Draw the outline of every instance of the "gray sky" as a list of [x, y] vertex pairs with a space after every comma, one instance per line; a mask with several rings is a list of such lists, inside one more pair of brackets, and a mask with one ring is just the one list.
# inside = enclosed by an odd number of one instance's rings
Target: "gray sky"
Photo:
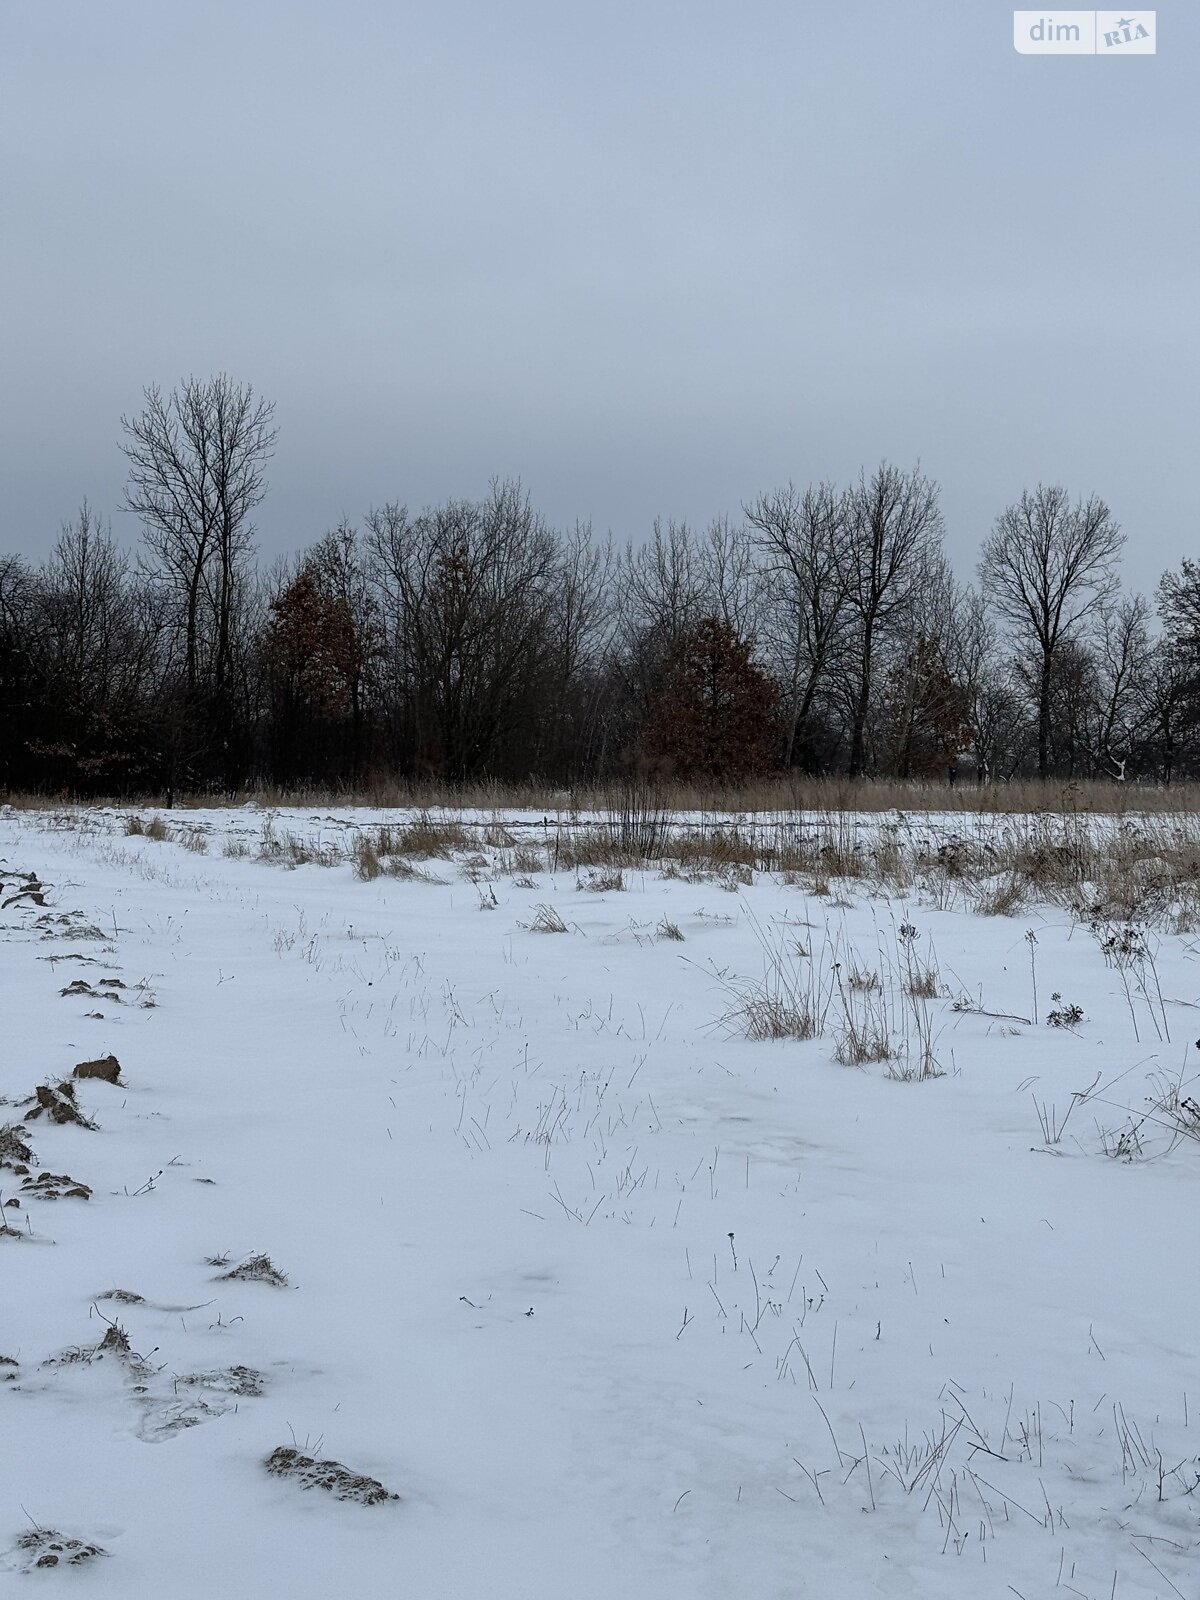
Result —
[[520, 476], [550, 519], [641, 539], [656, 513], [701, 522], [784, 480], [847, 476], [883, 457], [922, 465], [941, 482], [952, 557], [965, 576], [997, 510], [1039, 477], [1105, 495], [1131, 536], [1125, 573], [1142, 586], [1199, 545], [1193, 486], [1198, 404], [1200, 6], [1159, 9], [1157, 57], [1130, 60], [1024, 57], [1013, 52], [1011, 8], [978, 0], [955, 4], [562, 0], [327, 0], [7, 0], [0, 10], [0, 549], [42, 553], [85, 493], [127, 538], [119, 422], [148, 384], [223, 369], [276, 400], [280, 441], [259, 523], [266, 553], [299, 546], [374, 502], [482, 494], [492, 474]]

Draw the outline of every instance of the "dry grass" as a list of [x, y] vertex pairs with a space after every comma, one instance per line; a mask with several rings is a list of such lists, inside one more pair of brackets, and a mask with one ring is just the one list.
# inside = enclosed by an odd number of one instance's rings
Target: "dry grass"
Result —
[[626, 887], [623, 871], [619, 868], [592, 869], [577, 877], [576, 886], [578, 890], [598, 893], [623, 891]]
[[[788, 774], [734, 786], [661, 783], [650, 792], [619, 783], [563, 787], [542, 781], [520, 783], [485, 780], [465, 785], [382, 777], [355, 787], [252, 785], [237, 792], [192, 794], [177, 797], [176, 810], [204, 811], [252, 801], [266, 808], [292, 807], [331, 808], [354, 806], [415, 811], [446, 820], [467, 810], [492, 815], [498, 829], [508, 825], [501, 813], [519, 810], [562, 821], [579, 812], [596, 812], [624, 818], [620, 841], [643, 859], [656, 858], [646, 847], [646, 825], [659, 813], [697, 816], [805, 817], [898, 812], [908, 816], [937, 812], [965, 819], [1027, 816], [1128, 818], [1200, 815], [1200, 783], [1182, 783], [1165, 788], [1154, 783], [1020, 779], [983, 785], [964, 780], [952, 787], [945, 783]], [[0, 801], [18, 811], [57, 812], [79, 802], [64, 792], [40, 794], [0, 791]], [[97, 796], [87, 803], [118, 809], [131, 803], [161, 804], [161, 794]]]
[[[473, 881], [503, 873], [525, 883], [547, 870], [574, 870], [581, 887], [616, 887], [623, 874], [652, 863], [665, 875], [737, 889], [765, 871], [836, 906], [860, 896], [919, 896], [922, 903], [994, 916], [1014, 916], [1030, 905], [1055, 903], [1086, 919], [1152, 925], [1182, 934], [1200, 926], [1200, 789], [1191, 785], [1169, 791], [1118, 785], [1011, 784], [984, 789], [797, 779], [724, 792], [676, 787], [558, 791], [534, 786], [448, 790], [384, 785], [353, 796], [289, 795], [289, 801], [403, 803], [411, 809], [363, 830], [364, 841], [351, 846], [340, 829], [313, 828], [312, 836], [278, 831], [281, 819], [266, 818], [258, 858], [283, 866], [351, 864], [360, 877], [416, 875], [413, 860], [454, 859]], [[116, 819], [127, 831], [200, 849], [203, 832], [124, 812]], [[236, 839], [223, 847], [230, 856], [246, 853]], [[502, 815], [503, 807], [526, 807], [526, 816]]]
[[738, 1018], [745, 1038], [754, 1041], [789, 1039], [803, 1041], [819, 1037], [823, 1030], [824, 1018], [819, 1008], [813, 1005], [809, 996], [801, 992], [790, 993], [766, 987], [758, 992], [743, 994], [734, 1013], [726, 1014]]
[[844, 1065], [858, 1066], [885, 1062], [892, 1059], [893, 1051], [889, 1033], [875, 1017], [869, 1015], [860, 1017], [848, 1016], [835, 1041], [834, 1059]]
[[394, 829], [381, 827], [377, 846], [381, 854], [393, 856], [400, 855], [420, 858], [441, 857], [448, 858], [457, 850], [473, 849], [478, 841], [473, 832], [464, 827], [457, 819], [433, 816], [423, 811], [415, 820]]
[[158, 842], [166, 841], [170, 836], [169, 829], [160, 816], [154, 816], [148, 822], [136, 815], [130, 815], [125, 820], [124, 831], [127, 836], [137, 836], [149, 838]]
[[862, 1066], [891, 1060], [896, 1052], [893, 1046], [893, 998], [890, 987], [885, 988], [878, 973], [862, 971], [851, 958], [847, 975], [842, 979], [841, 964], [836, 967], [841, 1014], [835, 1033], [834, 1059], [843, 1065]]
[[785, 932], [764, 928], [751, 913], [748, 918], [763, 955], [764, 971], [758, 981], [716, 974], [717, 983], [730, 1002], [720, 1024], [750, 1040], [811, 1040], [823, 1034], [838, 972], [828, 937], [816, 953]]
[[[1200, 784], [1184, 783], [1165, 788], [1152, 783], [1021, 779], [981, 785], [963, 780], [951, 788], [947, 783], [790, 774], [735, 786], [661, 784], [653, 790], [653, 801], [668, 811], [701, 813], [860, 812], [939, 812], [983, 816], [1076, 814], [1119, 817], [1137, 814], [1197, 813], [1200, 809]], [[441, 814], [466, 809], [492, 813], [518, 809], [554, 817], [571, 811], [619, 809], [631, 792], [622, 784], [579, 785], [569, 789], [538, 781], [519, 783], [486, 780], [464, 785], [383, 777], [355, 788], [318, 786], [287, 788], [263, 784], [230, 795], [198, 794], [179, 797], [178, 808], [211, 809], [250, 799], [266, 807], [282, 806], [403, 808]], [[17, 809], [45, 810], [71, 803], [67, 795], [6, 794], [2, 798]]]
[[533, 919], [527, 926], [528, 931], [540, 933], [566, 934], [569, 930], [568, 926], [555, 909], [547, 904], [542, 904], [537, 907]]
[[938, 998], [941, 992], [940, 973], [935, 965], [922, 966], [915, 965], [906, 980], [905, 988], [908, 995], [914, 999], [932, 1000]]
[[518, 846], [514, 851], [508, 868], [516, 875], [527, 878], [545, 869], [545, 859], [541, 850], [527, 844]]
[[972, 907], [978, 914], [986, 916], [1013, 916], [1025, 905], [1027, 898], [1027, 887], [1014, 870], [982, 879], [972, 886]]
[[877, 992], [881, 990], [881, 980], [878, 971], [864, 969], [860, 969], [852, 965], [847, 974], [846, 982], [849, 989], [861, 993], [868, 994]]
[[944, 1070], [932, 1049], [923, 1047], [917, 1054], [889, 1062], [886, 1072], [887, 1076], [897, 1082], [923, 1082], [945, 1076]]
[[620, 869], [644, 864], [645, 859], [612, 835], [606, 828], [576, 822], [566, 825], [556, 834], [549, 863], [550, 870], [555, 870], [560, 866], [578, 871], [589, 869]]
[[919, 1082], [944, 1075], [937, 1056], [934, 1014], [928, 1002], [940, 996], [941, 986], [935, 958], [923, 962], [915, 955], [922, 933], [907, 920], [895, 928], [890, 949], [881, 941], [878, 949], [879, 967], [865, 967], [849, 947], [834, 964], [840, 1015], [836, 1020], [834, 1058], [841, 1064], [859, 1067], [885, 1063], [887, 1076], [899, 1082]]
[[1173, 1078], [1160, 1074], [1151, 1077], [1152, 1093], [1149, 1100], [1150, 1107], [1178, 1135], [1200, 1142], [1200, 1088], [1194, 1080], [1185, 1082], [1181, 1076]]
[[376, 845], [368, 835], [362, 834], [356, 842], [353, 854], [355, 876], [362, 881], [372, 881], [383, 875], [384, 865]]
[[[385, 826], [373, 831], [363, 831], [356, 838], [351, 854], [355, 874], [361, 881], [372, 881], [382, 876], [409, 881], [442, 882], [429, 872], [413, 865], [406, 853], [410, 843], [409, 830], [395, 830]], [[474, 857], [467, 864], [465, 875], [474, 881], [480, 868], [488, 868], [487, 858]], [[427, 857], [434, 855], [449, 857], [449, 849], [433, 852], [421, 848], [414, 853]]]
[[290, 832], [280, 834], [276, 832], [274, 819], [270, 816], [264, 822], [256, 857], [261, 861], [292, 868], [308, 865], [316, 865], [327, 868], [335, 866], [344, 859], [344, 852], [334, 845]]

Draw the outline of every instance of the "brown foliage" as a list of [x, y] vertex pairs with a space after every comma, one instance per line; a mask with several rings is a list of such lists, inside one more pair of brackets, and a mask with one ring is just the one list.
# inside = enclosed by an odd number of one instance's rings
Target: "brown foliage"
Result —
[[346, 601], [323, 591], [313, 570], [306, 566], [271, 604], [272, 617], [264, 639], [265, 654], [272, 679], [279, 694], [307, 706], [317, 716], [337, 719], [350, 711], [350, 685], [355, 667], [356, 645], [353, 619]]
[[778, 691], [751, 658], [751, 643], [739, 637], [728, 623], [709, 616], [679, 638], [667, 659], [664, 685], [653, 704], [641, 738], [645, 753], [661, 758], [681, 777], [733, 783], [767, 771], [778, 762], [780, 732], [777, 714]]
[[943, 773], [973, 738], [968, 692], [952, 675], [939, 642], [923, 635], [888, 675], [885, 732], [894, 769], [902, 778], [927, 777]]

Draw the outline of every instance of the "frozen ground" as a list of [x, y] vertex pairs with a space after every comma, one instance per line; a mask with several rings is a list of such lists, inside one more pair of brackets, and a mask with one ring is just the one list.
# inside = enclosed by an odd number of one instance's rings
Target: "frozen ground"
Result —
[[[180, 814], [173, 823], [206, 828], [207, 852], [123, 833], [115, 814], [0, 814], [0, 1122], [18, 1125], [35, 1158], [0, 1168], [0, 1455], [0, 1583], [142, 1600], [194, 1596], [633, 1597], [1200, 1596], [1200, 1252], [1195, 1244], [1200, 1145], [1153, 1103], [1190, 1077], [1200, 984], [1190, 938], [1165, 935], [1125, 964], [1062, 910], [990, 918], [942, 908], [918, 888], [892, 902], [843, 884], [824, 898], [761, 873], [750, 883], [625, 872], [625, 888], [596, 891], [572, 871], [525, 873], [434, 859], [425, 879], [359, 881], [349, 865], [285, 867], [254, 858], [262, 819], [244, 812]], [[769, 970], [771, 951], [826, 1006], [819, 1038], [750, 1041], [731, 1014]], [[266, 1471], [277, 1447], [340, 1463], [401, 1497], [368, 1506]], [[74, 1104], [96, 1127], [27, 1118], [27, 1095], [112, 1052], [122, 1081], [82, 1080]], [[847, 1007], [862, 1026], [881, 1018], [899, 1058], [843, 1066]], [[47, 1529], [107, 1553], [39, 1568]], [[910, 1002], [902, 989], [913, 964], [938, 968], [938, 998]], [[943, 1077], [897, 1081], [918, 1059], [924, 1017]], [[328, 843], [363, 818], [291, 818]], [[287, 1283], [225, 1276], [262, 1254]], [[47, 1172], [92, 1195], [42, 1198], [31, 1188]], [[568, 931], [533, 931], [540, 906], [554, 907]]]

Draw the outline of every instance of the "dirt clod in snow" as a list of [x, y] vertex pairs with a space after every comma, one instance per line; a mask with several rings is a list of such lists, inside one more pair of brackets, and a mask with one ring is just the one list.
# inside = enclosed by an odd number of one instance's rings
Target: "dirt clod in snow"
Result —
[[50, 1200], [65, 1198], [91, 1199], [91, 1188], [67, 1174], [55, 1174], [48, 1172], [41, 1172], [36, 1179], [28, 1175], [22, 1182], [22, 1192], [35, 1198]]
[[102, 998], [98, 991], [81, 978], [73, 981], [60, 991], [60, 997], [77, 997]]
[[8, 1124], [0, 1126], [0, 1170], [8, 1166], [19, 1172], [27, 1171], [29, 1164], [34, 1162], [34, 1155], [23, 1130], [17, 1125]]
[[100, 1355], [105, 1353], [114, 1354], [122, 1358], [127, 1357], [131, 1354], [131, 1346], [128, 1334], [120, 1323], [111, 1323], [96, 1348], [96, 1354]]
[[249, 1281], [264, 1282], [276, 1287], [285, 1287], [288, 1282], [287, 1275], [275, 1267], [268, 1256], [260, 1254], [248, 1258], [236, 1267], [221, 1275], [222, 1281]]
[[94, 1130], [96, 1124], [77, 1108], [75, 1087], [70, 1081], [64, 1081], [55, 1086], [39, 1085], [35, 1091], [33, 1108], [26, 1113], [25, 1120], [30, 1122], [44, 1115], [58, 1125], [75, 1124]]
[[352, 1471], [336, 1461], [315, 1459], [303, 1454], [296, 1448], [280, 1446], [264, 1462], [268, 1472], [275, 1476], [293, 1479], [304, 1489], [321, 1488], [334, 1495], [336, 1499], [353, 1501], [365, 1505], [373, 1505], [400, 1499], [399, 1495], [389, 1491], [376, 1479]]
[[110, 1054], [104, 1057], [79, 1063], [74, 1067], [72, 1076], [77, 1079], [98, 1079], [116, 1086], [120, 1081], [120, 1064], [115, 1055]]
[[106, 1551], [96, 1544], [65, 1536], [53, 1529], [36, 1528], [27, 1531], [18, 1538], [17, 1547], [23, 1558], [22, 1565], [26, 1571], [52, 1568], [61, 1565], [80, 1566], [95, 1558], [107, 1555]]
[[32, 880], [26, 886], [3, 901], [1, 908], [5, 909], [26, 900], [39, 907], [44, 908], [46, 904], [42, 887], [36, 880]]

